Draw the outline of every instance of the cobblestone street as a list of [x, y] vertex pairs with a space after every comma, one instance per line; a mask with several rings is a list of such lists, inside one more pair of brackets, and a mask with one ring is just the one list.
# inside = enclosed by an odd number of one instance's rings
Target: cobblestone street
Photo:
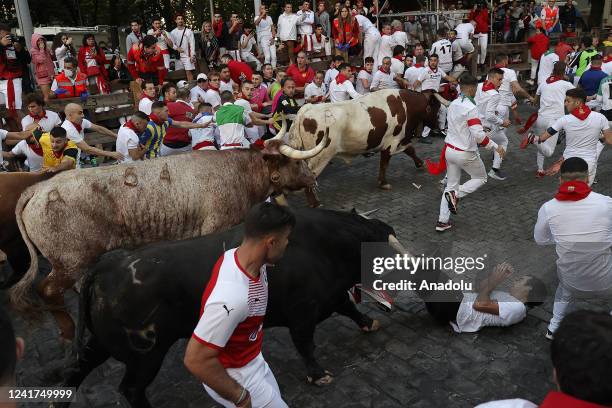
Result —
[[[530, 310], [525, 321], [510, 328], [488, 328], [476, 334], [455, 334], [450, 327], [437, 325], [428, 315], [421, 303], [407, 299], [398, 303], [391, 313], [382, 312], [368, 303], [360, 306], [369, 316], [380, 320], [381, 328], [377, 333], [363, 334], [348, 318], [335, 316], [318, 326], [315, 336], [319, 364], [334, 374], [334, 382], [324, 388], [307, 385], [305, 368], [291, 341], [287, 328], [268, 329], [264, 338], [264, 355], [274, 373], [286, 402], [292, 407], [394, 407], [427, 408], [470, 407], [492, 399], [524, 398], [538, 403], [553, 385], [549, 351], [550, 343], [544, 336], [551, 311], [555, 284], [552, 280], [548, 286], [553, 291], [545, 305]], [[555, 194], [558, 178], [535, 179], [536, 153], [532, 145], [526, 150], [518, 150], [520, 139], [513, 127], [508, 133], [510, 144], [504, 167], [509, 177], [506, 181], [489, 180], [483, 188], [460, 202], [460, 214], [452, 217], [455, 228], [441, 235], [434, 230], [437, 219], [442, 187], [438, 178], [416, 169], [410, 157], [401, 154], [392, 158], [387, 177], [393, 188], [389, 192], [377, 188], [379, 156], [357, 158], [349, 165], [335, 159], [319, 179], [319, 197], [325, 208], [366, 211], [378, 209], [372, 216], [386, 222], [394, 227], [400, 241], [409, 248], [443, 240], [457, 244], [473, 242], [487, 243], [503, 250], [514, 263], [518, 274], [543, 273], [554, 276], [554, 250], [539, 248], [532, 240], [538, 208]], [[43, 325], [31, 326], [21, 320], [16, 321], [18, 333], [26, 339], [26, 357], [18, 368], [18, 376], [21, 387], [59, 383], [65, 352], [60, 348], [55, 327], [48, 318]], [[154, 407], [177, 408], [216, 406], [195, 379], [189, 375], [183, 365], [185, 341], [179, 341], [167, 356], [161, 371], [148, 390], [148, 397]], [[121, 363], [111, 360], [93, 372], [80, 389], [75, 407], [103, 407], [128, 406], [116, 390], [125, 369]], [[592, 188], [597, 192], [612, 196], [612, 149], [609, 145], [600, 156], [597, 174], [599, 182]], [[438, 159], [444, 140], [435, 137], [433, 145], [415, 144], [420, 158]], [[300, 194], [290, 198], [291, 205], [304, 206], [306, 202]], [[485, 164], [490, 169], [491, 153], [480, 150]], [[71, 292], [69, 301], [71, 309], [76, 317], [76, 297]], [[588, 306], [612, 308], [612, 301], [606, 305], [593, 303]], [[554, 159], [560, 155], [563, 146], [558, 146]], [[521, 117], [528, 118], [527, 109], [523, 107]]]

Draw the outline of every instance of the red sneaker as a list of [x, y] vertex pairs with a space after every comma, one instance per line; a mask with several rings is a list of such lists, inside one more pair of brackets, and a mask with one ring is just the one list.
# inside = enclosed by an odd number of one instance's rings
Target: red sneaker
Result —
[[543, 171], [538, 170], [536, 173], [536, 178], [541, 179], [539, 178], [544, 178], [545, 176], [545, 172]]
[[533, 144], [535, 139], [535, 135], [533, 132], [529, 132], [526, 136], [524, 136], [520, 144], [520, 149], [526, 149], [526, 148], [529, 144]]

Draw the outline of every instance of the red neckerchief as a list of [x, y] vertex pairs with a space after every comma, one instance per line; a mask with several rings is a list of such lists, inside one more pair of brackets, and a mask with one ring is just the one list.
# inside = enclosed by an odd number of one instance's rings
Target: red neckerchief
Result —
[[591, 66], [590, 70], [601, 71], [602, 69], [601, 65], [600, 67]]
[[549, 76], [551, 77], [547, 78], [546, 83], [550, 84], [564, 79], [562, 76]]
[[425, 66], [422, 64], [418, 64], [418, 63], [414, 65], [414, 67], [419, 68], [421, 68]]
[[338, 74], [336, 77], [336, 82], [339, 86], [349, 78], [346, 77], [342, 74]]
[[485, 81], [483, 85], [482, 90], [484, 92], [491, 90], [495, 90], [495, 86], [492, 82], [488, 81]]
[[215, 92], [219, 93], [219, 89], [218, 87], [214, 87], [211, 82], [210, 84], [209, 82], [209, 87], [207, 88]]
[[560, 201], [578, 201], [583, 199], [587, 197], [592, 190], [591, 189], [588, 184], [583, 181], [575, 180], [566, 182], [560, 185], [558, 192], [555, 196], [556, 199]]
[[149, 119], [155, 123], [156, 125], [161, 126], [166, 122], [164, 121], [162, 121], [156, 114], [152, 113], [149, 115]]
[[70, 121], [70, 123], [74, 126], [77, 131], [77, 132], [81, 133], [82, 131], [82, 126], [79, 124], [73, 123], [75, 122]]
[[612, 60], [612, 56], [606, 56], [603, 61], [605, 63], [611, 62]]
[[32, 117], [33, 120], [38, 121], [36, 120], [41, 120], [48, 117], [46, 115], [46, 110], [45, 112], [44, 108], [41, 115], [34, 115], [31, 113], [29, 113], [29, 116]]
[[405, 59], [401, 56], [394, 56], [393, 58], [400, 61], [401, 62], [405, 61], [403, 60]]
[[131, 120], [128, 120], [124, 125], [125, 127], [130, 129], [134, 131], [135, 133], [139, 133], [134, 124]]
[[63, 150], [59, 152], [54, 151], [52, 150], [53, 155], [57, 158], [59, 159], [60, 158], [63, 156], [64, 150], [67, 147], [65, 146]]
[[437, 67], [434, 71], [429, 65], [428, 67], [433, 73], [437, 73], [438, 69]]
[[495, 68], [504, 68], [507, 66], [504, 64], [495, 64]]
[[547, 395], [543, 402], [540, 404], [539, 408], [603, 408], [605, 406], [581, 400], [561, 392], [551, 391]]
[[43, 157], [43, 150], [41, 146], [36, 141], [33, 143], [29, 143], [27, 140], [26, 142], [27, 144], [31, 150], [39, 156]]
[[379, 69], [379, 71], [383, 72], [384, 74], [388, 75], [391, 73], [389, 72], [384, 71], [382, 65]]
[[144, 93], [142, 95], [142, 99], [148, 99], [153, 102], [154, 100], [154, 98], [150, 97]]
[[583, 121], [588, 117], [591, 112], [590, 108], [586, 105], [583, 104], [577, 108], [572, 111], [571, 114], [580, 120]]
[[318, 36], [317, 35], [316, 33], [315, 36], [315, 37], [318, 42], [321, 42], [322, 38], [322, 35]]

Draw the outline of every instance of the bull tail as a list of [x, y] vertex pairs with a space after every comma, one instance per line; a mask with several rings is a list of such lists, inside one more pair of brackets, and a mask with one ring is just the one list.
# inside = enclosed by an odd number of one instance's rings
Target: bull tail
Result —
[[17, 224], [22, 235], [22, 237], [28, 249], [30, 257], [30, 265], [28, 270], [18, 283], [10, 290], [10, 300], [14, 308], [18, 311], [35, 315], [41, 312], [41, 309], [32, 298], [30, 294], [30, 290], [38, 272], [38, 257], [36, 249], [28, 234], [23, 221], [23, 212], [27, 204], [34, 194], [34, 189], [28, 188], [22, 194], [17, 203], [15, 212]]

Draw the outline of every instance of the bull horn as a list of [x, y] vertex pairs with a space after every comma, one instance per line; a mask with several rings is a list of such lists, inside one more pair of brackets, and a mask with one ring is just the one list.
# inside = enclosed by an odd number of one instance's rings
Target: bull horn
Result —
[[358, 213], [358, 215], [364, 218], [369, 219], [369, 215], [370, 215], [378, 211], [379, 209], [378, 208], [362, 213]]
[[267, 145], [270, 141], [275, 140], [282, 140], [284, 137], [286, 133], [287, 127], [286, 119], [284, 113], [281, 113], [281, 124], [282, 122], [281, 128], [278, 133], [274, 137], [269, 139], [264, 142], [264, 145]]
[[449, 101], [445, 99], [437, 93], [433, 93], [434, 97], [443, 105], [447, 107], [451, 104], [450, 103]]
[[406, 249], [399, 241], [395, 236], [390, 234], [388, 240], [389, 245], [399, 253], [408, 255], [410, 257], [414, 257], [411, 252]]
[[326, 128], [325, 134], [323, 138], [319, 143], [319, 144], [312, 149], [304, 151], [298, 150], [284, 144], [279, 147], [279, 152], [284, 155], [292, 159], [299, 160], [304, 160], [309, 159], [315, 156], [321, 152], [324, 148], [327, 142], [329, 135], [329, 128]]

